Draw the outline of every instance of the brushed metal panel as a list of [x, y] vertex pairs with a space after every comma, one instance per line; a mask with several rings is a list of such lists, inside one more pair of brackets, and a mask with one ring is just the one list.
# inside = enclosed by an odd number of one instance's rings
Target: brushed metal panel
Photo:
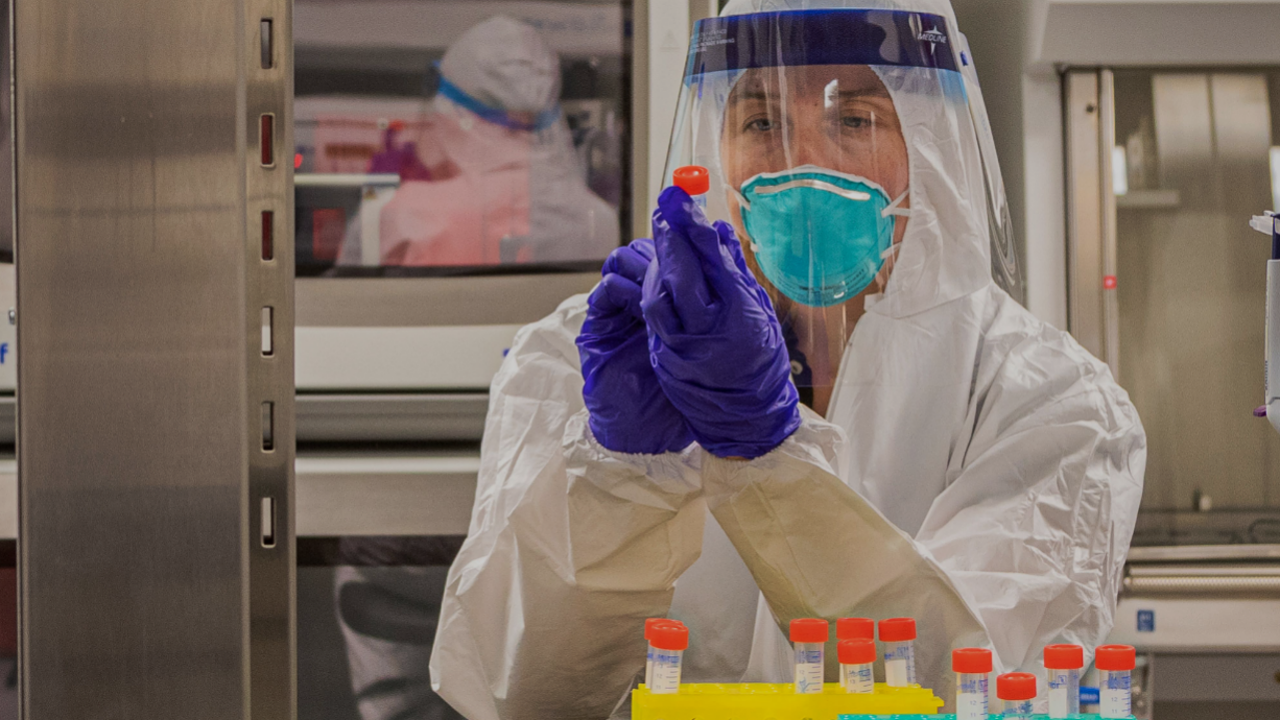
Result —
[[[289, 167], [263, 168], [257, 161], [257, 120], [262, 111], [277, 113], [279, 147], [288, 147], [288, 52], [272, 70], [258, 67], [258, 18], [273, 16], [287, 33], [288, 4], [280, 0], [19, 0], [14, 14], [18, 333], [25, 350], [18, 371], [18, 452], [21, 595], [21, 694], [24, 717], [40, 720], [92, 718], [292, 718], [292, 377], [291, 228], [277, 227], [276, 267], [261, 263], [258, 210], [268, 206], [289, 218]], [[279, 496], [280, 530], [275, 548], [259, 547], [251, 493]], [[262, 358], [257, 340], [262, 303], [274, 303], [280, 329], [273, 357]], [[261, 449], [257, 410], [265, 400], [277, 403], [275, 451]]]

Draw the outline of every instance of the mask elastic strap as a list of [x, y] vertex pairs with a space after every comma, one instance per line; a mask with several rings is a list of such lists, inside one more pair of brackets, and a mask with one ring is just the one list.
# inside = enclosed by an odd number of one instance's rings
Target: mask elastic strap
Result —
[[[730, 187], [730, 190], [738, 202], [743, 210], [750, 210], [750, 203], [740, 191], [736, 188]], [[749, 246], [753, 253], [759, 253], [762, 249], [754, 240], [749, 238], [750, 241]]]
[[909, 194], [909, 189], [904, 191], [883, 210], [881, 212], [882, 217], [887, 218], [890, 216], [907, 217], [911, 216], [911, 209], [898, 207]]

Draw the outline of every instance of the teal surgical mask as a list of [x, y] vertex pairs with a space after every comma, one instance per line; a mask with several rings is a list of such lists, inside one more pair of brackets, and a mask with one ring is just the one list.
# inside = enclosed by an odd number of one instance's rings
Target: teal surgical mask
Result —
[[874, 279], [893, 250], [894, 216], [909, 216], [909, 210], [898, 207], [908, 192], [891, 201], [884, 189], [868, 179], [811, 165], [807, 165], [780, 172], [759, 174], [747, 180], [735, 194], [741, 206], [741, 214], [755, 257], [765, 277], [787, 297], [806, 306], [827, 307], [844, 302], [862, 292]]

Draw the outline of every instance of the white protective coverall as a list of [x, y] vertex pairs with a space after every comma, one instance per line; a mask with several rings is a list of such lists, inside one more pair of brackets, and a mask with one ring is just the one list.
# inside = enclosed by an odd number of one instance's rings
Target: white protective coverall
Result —
[[[932, 127], [885, 75], [901, 118], [910, 157], [912, 214], [887, 289], [868, 304], [847, 345], [826, 418], [806, 411], [801, 427], [772, 452], [751, 461], [716, 458], [693, 445], [681, 453], [627, 456], [601, 448], [587, 429], [576, 337], [584, 319], [586, 296], [568, 298], [552, 315], [521, 330], [493, 383], [470, 533], [450, 571], [430, 665], [433, 688], [467, 718], [599, 718], [625, 708], [625, 694], [644, 665], [643, 619], [671, 615], [690, 626], [684, 681], [791, 681], [790, 648], [780, 628], [796, 617], [915, 617], [918, 623], [917, 664], [922, 684], [950, 696], [949, 650], [982, 645], [994, 649], [998, 671], [1035, 669], [1043, 645], [1062, 641], [1095, 647], [1111, 629], [1121, 573], [1141, 497], [1146, 439], [1135, 410], [1106, 367], [1065, 333], [1036, 319], [992, 281], [986, 211], [972, 177], [953, 177], [961, 151], [948, 128]], [[732, 0], [725, 14], [823, 7], [882, 7], [934, 13], [956, 22], [947, 0]]]

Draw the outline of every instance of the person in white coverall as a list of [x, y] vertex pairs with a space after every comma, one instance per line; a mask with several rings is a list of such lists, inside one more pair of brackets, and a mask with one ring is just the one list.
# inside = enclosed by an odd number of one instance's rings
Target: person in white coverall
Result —
[[705, 211], [676, 187], [663, 191], [654, 218], [654, 238], [614, 252], [594, 293], [567, 299], [552, 315], [521, 330], [493, 382], [471, 529], [449, 573], [429, 668], [433, 689], [467, 718], [602, 718], [626, 710], [626, 694], [644, 668], [644, 619], [669, 615], [689, 625], [685, 682], [789, 682], [792, 657], [782, 629], [795, 617], [915, 617], [920, 683], [950, 697], [949, 650], [966, 646], [991, 647], [999, 671], [1034, 670], [1044, 644], [1069, 641], [1092, 649], [1108, 635], [1141, 494], [1146, 439], [1134, 408], [1105, 366], [1063, 332], [1037, 320], [992, 279], [1000, 184], [972, 62], [946, 0], [731, 0], [721, 18], [700, 22], [692, 47], [667, 170], [694, 163], [710, 170]]

